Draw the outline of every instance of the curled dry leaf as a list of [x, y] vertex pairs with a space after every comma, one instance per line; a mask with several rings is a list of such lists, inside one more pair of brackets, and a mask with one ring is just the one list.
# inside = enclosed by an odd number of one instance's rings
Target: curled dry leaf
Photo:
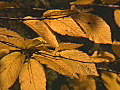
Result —
[[104, 4], [114, 4], [120, 1], [120, 0], [102, 0], [100, 1]]
[[108, 52], [103, 52], [105, 51], [97, 53], [99, 52], [97, 51], [95, 51], [92, 56], [92, 62], [98, 63], [103, 62], [114, 62], [115, 60], [115, 56], [112, 54]]
[[116, 22], [119, 27], [120, 27], [120, 10], [115, 10], [114, 13], [114, 17]]
[[111, 37], [111, 31], [109, 26], [108, 25], [102, 18], [92, 14], [86, 13], [82, 13], [82, 12], [79, 14], [73, 15], [71, 16], [72, 18], [79, 26], [84, 32], [85, 33], [86, 33], [87, 38], [91, 39], [90, 40], [95, 42], [96, 43], [108, 44], [112, 44]]
[[50, 20], [44, 20], [45, 23], [54, 31], [60, 34], [65, 35], [79, 37], [86, 37], [86, 35], [84, 33], [74, 21], [72, 18], [60, 18], [62, 19]]
[[61, 43], [60, 42], [59, 47], [58, 47], [54, 50], [59, 51], [63, 50], [74, 49], [79, 48], [83, 46], [83, 44], [79, 44], [67, 43]]
[[90, 56], [89, 56], [85, 53], [81, 52], [83, 51], [73, 50], [64, 50], [66, 51], [62, 51], [58, 54], [60, 54], [60, 56], [70, 59], [71, 59], [82, 62], [91, 62], [91, 60]]
[[93, 4], [95, 0], [77, 0], [74, 2], [69, 3], [71, 4], [80, 5], [89, 4]]
[[116, 55], [120, 57], [120, 42], [118, 42], [114, 41], [112, 45], [112, 48]]
[[20, 71], [23, 63], [25, 59], [25, 55], [23, 55], [19, 52], [14, 52], [12, 53], [7, 55], [0, 60], [0, 88], [3, 90], [5, 89], [3, 88], [8, 88], [12, 86], [18, 77]]
[[44, 18], [58, 18], [68, 16], [75, 14], [79, 13], [78, 12], [73, 10], [49, 10], [43, 13], [43, 15]]
[[104, 84], [108, 90], [120, 90], [120, 77], [115, 73], [108, 72], [104, 72], [104, 74], [103, 72], [101, 77], [102, 79]]
[[40, 62], [41, 64], [45, 64], [46, 65], [50, 68], [61, 74], [69, 76], [73, 76], [77, 78], [79, 77], [77, 76], [75, 71], [65, 63], [64, 62], [62, 59], [57, 60], [49, 58], [46, 58], [42, 56], [35, 55], [34, 58]]
[[19, 80], [21, 84], [21, 89], [24, 90], [46, 90], [46, 79], [44, 69], [43, 67], [38, 61], [34, 60], [31, 59], [30, 62], [24, 64], [20, 73]]
[[[46, 25], [43, 21], [37, 20], [28, 20], [24, 21], [25, 24], [31, 28], [38, 34], [47, 42], [54, 47], [58, 47], [58, 43], [55, 36], [52, 32], [50, 28], [47, 26]], [[28, 18], [33, 18], [31, 17], [25, 17]]]

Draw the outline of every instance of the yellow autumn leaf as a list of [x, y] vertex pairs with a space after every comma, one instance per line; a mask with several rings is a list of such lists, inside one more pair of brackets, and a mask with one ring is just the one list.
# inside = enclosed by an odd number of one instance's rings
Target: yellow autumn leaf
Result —
[[0, 49], [0, 58], [4, 56], [9, 53], [9, 50], [7, 49]]
[[[38, 34], [47, 42], [54, 47], [58, 47], [58, 43], [55, 36], [51, 31], [51, 29], [47, 26], [46, 25], [43, 21], [37, 20], [27, 20], [23, 22], [25, 23], [23, 24], [25, 24], [31, 28]], [[31, 17], [25, 17], [28, 18], [33, 18]]]
[[79, 44], [69, 43], [61, 43], [60, 42], [59, 47], [55, 48], [56, 51], [64, 50], [73, 49], [79, 48], [83, 46], [83, 44]]
[[119, 55], [120, 57], [120, 42], [116, 41], [118, 42], [114, 41], [112, 45], [112, 49], [118, 57]]
[[13, 31], [9, 30], [8, 30], [5, 28], [0, 28], [0, 35], [3, 35], [13, 37], [21, 38], [21, 36], [17, 33]]
[[95, 64], [91, 63], [84, 63], [71, 60], [63, 60], [63, 62], [64, 62], [70, 67], [74, 70], [73, 71], [80, 75], [88, 75], [99, 76], [96, 68]]
[[107, 90], [120, 90], [120, 78], [116, 73], [108, 72], [103, 72], [101, 77], [105, 86], [106, 86]]
[[114, 13], [114, 17], [116, 22], [119, 27], [120, 27], [120, 10], [115, 10]]
[[2, 90], [4, 90], [4, 88], [8, 88], [12, 86], [18, 77], [19, 74], [23, 63], [25, 59], [25, 55], [23, 55], [19, 52], [14, 52], [12, 53], [7, 55], [0, 60], [0, 88], [2, 88]]
[[114, 4], [120, 1], [120, 0], [102, 0], [100, 1], [104, 4]]
[[72, 18], [60, 18], [62, 19], [50, 20], [44, 20], [45, 23], [54, 31], [60, 34], [65, 35], [79, 37], [86, 37], [86, 36], [82, 30], [83, 29], [79, 29], [81, 28], [76, 24]]
[[112, 54], [108, 52], [104, 52], [103, 50], [103, 52], [99, 52], [99, 53], [96, 51], [95, 51], [92, 56], [92, 62], [98, 63], [103, 62], [114, 62], [115, 60], [115, 56]]
[[77, 78], [79, 77], [77, 76], [75, 71], [65, 63], [64, 63], [62, 59], [57, 60], [45, 57], [36, 55], [33, 57], [40, 62], [42, 64], [44, 64], [48, 67], [52, 69], [61, 74], [69, 76], [73, 76]]
[[71, 4], [80, 5], [89, 4], [93, 4], [95, 0], [77, 0], [74, 2], [69, 3]]
[[38, 61], [34, 60], [31, 59], [29, 62], [24, 64], [20, 73], [19, 80], [21, 84], [21, 89], [24, 90], [46, 90], [46, 79], [44, 69], [43, 67]]
[[72, 15], [75, 14], [79, 13], [78, 12], [73, 10], [49, 10], [43, 13], [43, 18], [59, 18]]
[[71, 16], [74, 21], [81, 27], [79, 28], [83, 28], [81, 29], [86, 33], [86, 37], [90, 39], [90, 40], [95, 42], [96, 43], [108, 44], [112, 44], [111, 35], [111, 31], [109, 26], [102, 18], [98, 16], [93, 14], [85, 13], [81, 12], [80, 14], [73, 15]]
[[66, 51], [62, 51], [58, 54], [60, 54], [60, 56], [70, 59], [76, 60], [82, 62], [91, 62], [91, 60], [90, 56], [86, 55], [88, 54], [81, 52], [83, 51], [73, 50], [64, 50]]

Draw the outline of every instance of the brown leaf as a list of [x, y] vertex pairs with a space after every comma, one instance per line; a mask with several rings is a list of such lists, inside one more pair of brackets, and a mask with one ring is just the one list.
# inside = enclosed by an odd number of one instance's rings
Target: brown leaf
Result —
[[65, 63], [74, 70], [74, 72], [78, 73], [80, 75], [88, 75], [99, 76], [97, 72], [97, 70], [95, 64], [91, 63], [83, 63], [71, 60], [64, 60]]
[[117, 74], [109, 72], [104, 72], [103, 74], [102, 72], [102, 77], [101, 77], [105, 86], [106, 86], [107, 90], [120, 90], [120, 78]]
[[40, 62], [42, 64], [48, 65], [46, 66], [52, 69], [61, 74], [69, 76], [73, 76], [77, 78], [79, 77], [77, 76], [75, 71], [65, 63], [64, 62], [62, 59], [57, 60], [49, 58], [48, 58], [41, 56], [35, 55], [34, 58]]
[[54, 31], [60, 34], [65, 35], [79, 37], [86, 37], [86, 35], [84, 33], [74, 21], [72, 18], [61, 18], [63, 19], [51, 20], [44, 20], [45, 23]]
[[118, 42], [114, 41], [112, 45], [112, 48], [116, 55], [119, 56], [120, 56], [120, 42]]
[[55, 49], [57, 51], [63, 50], [74, 49], [79, 48], [83, 46], [83, 44], [79, 44], [67, 43], [61, 43], [58, 45], [60, 46]]
[[[38, 34], [46, 41], [51, 45], [54, 47], [58, 47], [58, 43], [55, 36], [51, 31], [49, 27], [48, 29], [48, 25], [47, 27], [46, 25], [43, 21], [37, 20], [27, 20], [23, 22], [25, 23], [25, 24], [31, 28]], [[33, 18], [31, 17], [25, 17], [28, 18]]]
[[44, 19], [45, 18], [58, 18], [68, 16], [79, 13], [73, 10], [49, 10], [45, 12], [43, 14]]
[[114, 13], [114, 17], [116, 22], [119, 27], [120, 27], [120, 10], [115, 10]]
[[30, 62], [24, 64], [24, 67], [23, 65], [22, 69], [20, 73], [19, 80], [21, 84], [21, 89], [24, 90], [46, 90], [46, 79], [44, 69], [43, 67], [38, 61], [34, 60], [31, 59]]
[[8, 55], [7, 55], [0, 60], [0, 86], [2, 89], [3, 90], [3, 88], [8, 88], [12, 86], [16, 80], [18, 76], [21, 69], [23, 63], [25, 59], [25, 56], [23, 55], [19, 52], [14, 52], [12, 53]]
[[111, 34], [110, 27], [108, 25], [102, 18], [92, 14], [86, 13], [82, 13], [82, 12], [79, 14], [73, 15], [71, 16], [73, 19], [80, 27], [86, 34], [87, 38], [91, 39], [90, 40], [95, 42], [95, 43], [110, 44], [112, 43], [111, 38]]
[[95, 51], [92, 56], [92, 62], [97, 62], [95, 63], [104, 62], [114, 62], [115, 58], [116, 57], [112, 54], [108, 52], [104, 52], [103, 50], [103, 52], [99, 52], [99, 53], [96, 51]]
[[100, 1], [104, 4], [114, 4], [120, 1], [120, 0], [102, 0]]
[[95, 0], [77, 0], [74, 2], [69, 3], [71, 4], [80, 5], [89, 4], [93, 4]]
[[83, 51], [73, 50], [64, 50], [66, 51], [62, 51], [58, 54], [60, 54], [60, 56], [70, 59], [76, 60], [82, 62], [91, 62], [91, 60], [90, 56], [86, 55], [88, 54], [81, 52]]

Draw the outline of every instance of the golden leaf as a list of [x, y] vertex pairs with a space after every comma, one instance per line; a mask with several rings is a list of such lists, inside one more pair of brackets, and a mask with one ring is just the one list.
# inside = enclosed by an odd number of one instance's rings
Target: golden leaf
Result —
[[7, 8], [13, 7], [17, 7], [18, 5], [18, 3], [12, 2], [5, 2], [1, 1], [0, 4], [0, 10], [3, 10]]
[[24, 90], [46, 90], [46, 79], [44, 69], [43, 67], [38, 61], [34, 60], [31, 59], [30, 62], [24, 64], [24, 67], [23, 65], [22, 69], [20, 73], [19, 80], [21, 84], [21, 89]]
[[44, 19], [45, 18], [58, 18], [68, 16], [79, 13], [73, 10], [49, 10], [45, 12], [43, 14]]
[[119, 56], [120, 56], [120, 42], [118, 42], [114, 41], [112, 45], [112, 48], [116, 55]]
[[9, 50], [7, 49], [0, 49], [0, 58], [4, 56], [9, 53]]
[[116, 57], [112, 54], [108, 52], [104, 52], [104, 51], [99, 53], [96, 51], [95, 51], [92, 56], [92, 62], [98, 63], [101, 62], [114, 62], [115, 58]]
[[[23, 22], [25, 23], [25, 24], [31, 28], [38, 34], [46, 41], [51, 45], [54, 47], [58, 47], [58, 43], [55, 36], [51, 31], [49, 27], [48, 29], [48, 25], [47, 27], [46, 25], [43, 21], [37, 20], [27, 20]], [[31, 17], [25, 17], [28, 18], [33, 18]]]
[[[24, 49], [25, 45], [25, 42], [24, 38], [19, 38], [13, 37], [9, 37], [2, 35], [0, 35], [0, 41], [4, 42], [8, 45], [10, 46], [14, 46], [23, 47]], [[17, 42], [17, 43], [16, 44], [16, 42]]]
[[103, 75], [101, 77], [105, 86], [106, 86], [107, 90], [120, 90], [120, 78], [117, 74], [109, 72], [105, 72], [101, 74]]
[[120, 0], [102, 0], [100, 1], [104, 4], [114, 4], [120, 1]]
[[115, 10], [114, 13], [114, 17], [116, 22], [119, 27], [120, 27], [120, 10]]
[[5, 28], [0, 28], [0, 35], [3, 35], [13, 37], [21, 38], [21, 36], [17, 33], [13, 31], [9, 30], [8, 30]]
[[54, 70], [59, 73], [64, 75], [73, 76], [77, 78], [79, 77], [77, 76], [75, 71], [65, 63], [64, 63], [62, 59], [57, 60], [49, 58], [48, 58], [41, 56], [35, 55], [34, 58], [40, 62], [42, 64], [46, 64], [46, 66]]
[[83, 44], [79, 44], [67, 43], [61, 43], [58, 45], [60, 46], [55, 49], [57, 51], [63, 50], [74, 49], [79, 48], [83, 46]]
[[71, 60], [64, 60], [64, 61], [68, 66], [72, 68], [74, 72], [78, 73], [80, 75], [89, 75], [98, 76], [97, 70], [95, 64], [89, 63], [83, 63]]
[[65, 35], [71, 36], [82, 37], [86, 37], [86, 35], [84, 33], [74, 21], [72, 18], [61, 18], [63, 19], [51, 20], [44, 20], [45, 23], [54, 31], [60, 34]]
[[71, 4], [80, 5], [89, 4], [93, 4], [95, 0], [77, 0], [74, 2], [69, 3]]
[[83, 28], [82, 29], [86, 34], [87, 38], [91, 39], [90, 40], [95, 42], [96, 43], [108, 44], [112, 44], [111, 37], [111, 31], [109, 26], [108, 25], [102, 18], [92, 14], [86, 13], [82, 13], [82, 12], [79, 14], [73, 15], [71, 16], [76, 23], [81, 27], [79, 28]]
[[7, 55], [0, 60], [0, 86], [2, 89], [3, 90], [3, 88], [8, 88], [12, 86], [18, 77], [20, 71], [23, 63], [25, 59], [25, 56], [23, 55], [19, 52], [14, 52], [12, 53], [8, 55]]
[[90, 56], [86, 55], [88, 54], [81, 52], [83, 51], [73, 50], [64, 50], [66, 51], [62, 51], [58, 54], [60, 54], [60, 56], [70, 59], [76, 60], [82, 62], [91, 62], [91, 60]]

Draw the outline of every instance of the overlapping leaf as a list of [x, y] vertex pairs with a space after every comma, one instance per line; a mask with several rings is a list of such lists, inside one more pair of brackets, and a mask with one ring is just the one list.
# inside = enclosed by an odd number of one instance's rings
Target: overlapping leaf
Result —
[[0, 88], [3, 90], [5, 89], [3, 88], [8, 88], [12, 86], [16, 80], [18, 76], [21, 69], [23, 63], [25, 59], [25, 55], [23, 55], [19, 52], [14, 52], [2, 58], [0, 62]]
[[43, 66], [37, 61], [35, 60], [31, 60], [27, 63], [23, 65], [25, 66], [23, 66], [19, 77], [19, 80], [21, 84], [21, 89], [24, 90], [46, 90], [46, 79], [44, 70]]
[[61, 74], [71, 76], [77, 77], [76, 72], [70, 67], [65, 63], [64, 63], [62, 59], [61, 60], [57, 60], [49, 58], [46, 58], [42, 56], [35, 56], [33, 57], [41, 63], [41, 64], [45, 64], [50, 68], [56, 71]]
[[[47, 26], [46, 25], [43, 21], [35, 20], [26, 20], [24, 23], [34, 30], [37, 34], [38, 34], [46, 41], [51, 45], [54, 47], [58, 47], [58, 43], [55, 36], [51, 31], [49, 27]], [[25, 17], [28, 18], [32, 18], [30, 17]]]
[[115, 10], [114, 13], [114, 17], [116, 22], [119, 27], [120, 27], [120, 10]]
[[82, 13], [82, 12], [79, 14], [73, 15], [71, 16], [73, 19], [80, 27], [86, 34], [87, 38], [91, 39], [90, 40], [95, 42], [95, 43], [110, 44], [112, 43], [111, 38], [111, 33], [110, 28], [107, 24], [102, 18], [92, 14], [86, 13]]
[[74, 21], [72, 18], [60, 18], [62, 19], [52, 20], [44, 20], [45, 23], [54, 31], [60, 34], [65, 35], [79, 37], [86, 37], [86, 35], [84, 33]]

